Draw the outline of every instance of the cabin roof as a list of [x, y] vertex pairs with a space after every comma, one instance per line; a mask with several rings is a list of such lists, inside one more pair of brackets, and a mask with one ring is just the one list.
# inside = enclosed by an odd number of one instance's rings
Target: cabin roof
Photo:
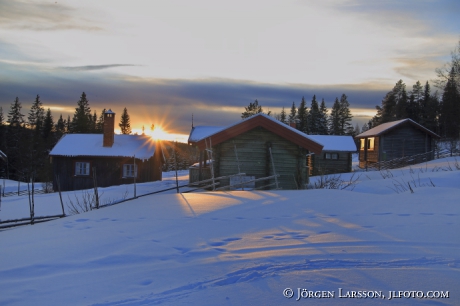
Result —
[[117, 157], [131, 157], [135, 156], [138, 159], [149, 159], [154, 155], [156, 146], [154, 141], [151, 137], [144, 135], [114, 135], [114, 142], [112, 147], [103, 147], [103, 134], [65, 134], [55, 146], [50, 153], [50, 156], [64, 156], [68, 157], [83, 156]]
[[355, 142], [352, 136], [325, 135], [307, 135], [312, 139], [317, 142], [323, 145], [323, 151], [330, 151], [351, 152], [356, 152], [357, 150]]
[[354, 138], [359, 138], [379, 136], [388, 132], [396, 128], [405, 124], [409, 124], [413, 126], [418, 129], [422, 130], [423, 132], [427, 133], [436, 138], [440, 138], [440, 136], [430, 130], [410, 119], [401, 119], [403, 120], [394, 121], [381, 124], [358, 135]]
[[227, 127], [205, 127], [194, 127], [190, 133], [189, 142], [195, 144], [202, 150], [206, 148], [206, 142], [209, 141], [213, 146], [251, 130], [257, 127], [262, 127], [308, 150], [317, 154], [320, 154], [323, 148], [323, 145], [310, 138], [311, 137], [269, 116], [262, 113], [260, 113], [253, 116], [235, 123]]

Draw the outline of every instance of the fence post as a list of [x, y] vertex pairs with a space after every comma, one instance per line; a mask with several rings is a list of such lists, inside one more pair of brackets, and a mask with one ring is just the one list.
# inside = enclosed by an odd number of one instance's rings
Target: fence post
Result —
[[95, 195], [96, 207], [94, 208], [98, 209], [99, 207], [99, 201], [97, 185], [96, 168], [97, 167], [93, 167], [93, 175], [94, 191]]
[[59, 175], [56, 176], [57, 182], [57, 184], [60, 200], [62, 211], [62, 213], [65, 217], [65, 213], [62, 197], [60, 185], [60, 182]]

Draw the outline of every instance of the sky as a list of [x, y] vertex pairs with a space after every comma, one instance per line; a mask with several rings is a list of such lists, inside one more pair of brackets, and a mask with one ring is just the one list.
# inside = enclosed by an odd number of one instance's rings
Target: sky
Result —
[[289, 109], [294, 101], [298, 107], [303, 96], [309, 105], [314, 94], [318, 100], [324, 99], [329, 109], [335, 99], [344, 93], [348, 96], [355, 122], [361, 125], [375, 114], [375, 107], [400, 78], [405, 82], [409, 91], [418, 79], [423, 84], [436, 78], [435, 69], [447, 63], [460, 38], [460, 2], [456, 0], [367, 1], [363, 0], [285, 1], [268, 0], [219, 2], [209, 0], [135, 1], [82, 0], [33, 1], [0, 0], [0, 104], [5, 115], [17, 96], [23, 107], [23, 113], [27, 114], [36, 95], [40, 95], [45, 108], [50, 108], [54, 118], [72, 116], [82, 92], [86, 93], [92, 110], [99, 114], [104, 108], [113, 110], [119, 117], [126, 106], [134, 131], [154, 125], [177, 134], [188, 134], [192, 125], [204, 125], [227, 125], [239, 120], [245, 106], [257, 99], [265, 111], [280, 112], [282, 107]]

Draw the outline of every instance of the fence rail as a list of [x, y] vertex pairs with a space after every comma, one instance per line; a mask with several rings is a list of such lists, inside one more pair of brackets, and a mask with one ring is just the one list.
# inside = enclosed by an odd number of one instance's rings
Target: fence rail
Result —
[[368, 164], [367, 167], [368, 170], [382, 170], [400, 168], [411, 165], [426, 162], [431, 160], [460, 155], [458, 152], [449, 152], [445, 151], [441, 152], [430, 151], [425, 153], [404, 157], [394, 159], [375, 163]]

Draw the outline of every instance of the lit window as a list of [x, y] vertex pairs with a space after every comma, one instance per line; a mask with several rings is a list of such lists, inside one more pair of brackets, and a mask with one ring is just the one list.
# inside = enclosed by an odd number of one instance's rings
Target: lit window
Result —
[[75, 175], [84, 176], [89, 176], [90, 174], [90, 163], [88, 162], [75, 162]]
[[365, 139], [360, 139], [360, 150], [364, 150]]
[[123, 177], [137, 177], [137, 165], [133, 164], [124, 164], [123, 167]]
[[374, 138], [372, 137], [373, 138], [369, 138], [367, 139], [368, 143], [368, 150], [374, 150]]

